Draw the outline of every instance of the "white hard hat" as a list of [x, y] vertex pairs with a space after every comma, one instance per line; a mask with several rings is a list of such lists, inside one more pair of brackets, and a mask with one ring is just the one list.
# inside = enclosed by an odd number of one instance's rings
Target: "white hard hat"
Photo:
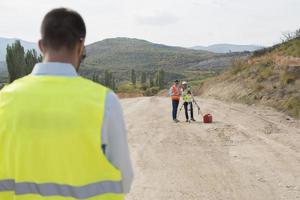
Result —
[[187, 85], [187, 82], [185, 81], [182, 82], [183, 85]]

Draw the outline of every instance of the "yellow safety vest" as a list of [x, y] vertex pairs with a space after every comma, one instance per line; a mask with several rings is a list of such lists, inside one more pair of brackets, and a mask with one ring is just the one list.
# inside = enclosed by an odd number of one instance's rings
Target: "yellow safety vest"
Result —
[[188, 95], [188, 89], [185, 89], [182, 94], [183, 100], [185, 102], [192, 102], [192, 97], [189, 93]]
[[104, 111], [105, 99], [108, 89], [102, 86], [80, 77], [36, 76], [30, 75], [14, 82], [0, 91], [0, 200], [72, 200], [76, 199], [101, 200], [120, 200], [124, 198], [121, 182], [121, 172], [112, 165], [106, 158], [101, 149], [101, 133]]

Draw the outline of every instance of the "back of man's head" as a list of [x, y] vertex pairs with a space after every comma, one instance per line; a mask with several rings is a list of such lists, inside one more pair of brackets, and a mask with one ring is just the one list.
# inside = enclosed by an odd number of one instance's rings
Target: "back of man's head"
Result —
[[77, 43], [84, 40], [86, 36], [86, 29], [84, 21], [82, 17], [75, 11], [69, 9], [63, 8], [54, 9], [47, 13], [42, 22], [41, 31], [42, 39], [41, 41], [45, 49], [58, 50], [65, 48], [69, 50], [73, 49]]

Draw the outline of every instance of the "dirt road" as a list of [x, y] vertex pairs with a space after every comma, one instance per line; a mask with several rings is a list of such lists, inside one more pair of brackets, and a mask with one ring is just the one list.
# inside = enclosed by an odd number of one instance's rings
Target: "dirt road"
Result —
[[[203, 111], [212, 113], [216, 122], [212, 124], [203, 124], [197, 116], [198, 122], [189, 124], [185, 122], [176, 124], [172, 122], [170, 111], [170, 99], [161, 97], [152, 97], [148, 98], [122, 99], [129, 134], [128, 138], [135, 172], [135, 179], [131, 193], [127, 196], [127, 200], [280, 200], [291, 200], [300, 199], [300, 122], [288, 118], [284, 115], [270, 108], [226, 103], [210, 99], [198, 99]], [[182, 111], [179, 119], [184, 120], [184, 115]]]

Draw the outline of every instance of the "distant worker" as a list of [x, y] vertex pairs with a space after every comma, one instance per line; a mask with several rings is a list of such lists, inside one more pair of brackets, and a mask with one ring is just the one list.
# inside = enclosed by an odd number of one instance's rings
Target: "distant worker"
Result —
[[177, 118], [177, 113], [180, 99], [181, 93], [179, 82], [179, 80], [175, 80], [174, 84], [172, 86], [169, 90], [169, 95], [171, 96], [172, 102], [172, 114], [173, 120], [176, 124], [177, 123], [180, 121]]
[[86, 33], [85, 23], [82, 18], [77, 12], [63, 8], [58, 8], [47, 13], [42, 22], [41, 31], [42, 38], [39, 42], [40, 49], [43, 54], [44, 61], [35, 65], [31, 75], [22, 78], [3, 88], [0, 93], [0, 200], [27, 200], [68, 199], [119, 200], [124, 199], [125, 193], [129, 192], [133, 177], [133, 173], [129, 155], [126, 132], [121, 106], [117, 97], [112, 91], [101, 85], [80, 77], [77, 73], [83, 56]]
[[193, 113], [193, 98], [192, 94], [191, 87], [188, 87], [188, 85], [186, 81], [185, 81], [183, 82], [182, 83], [182, 93], [183, 103], [185, 111], [186, 122], [190, 122], [189, 120], [189, 116], [188, 112], [190, 109], [190, 119], [191, 121], [195, 121]]

